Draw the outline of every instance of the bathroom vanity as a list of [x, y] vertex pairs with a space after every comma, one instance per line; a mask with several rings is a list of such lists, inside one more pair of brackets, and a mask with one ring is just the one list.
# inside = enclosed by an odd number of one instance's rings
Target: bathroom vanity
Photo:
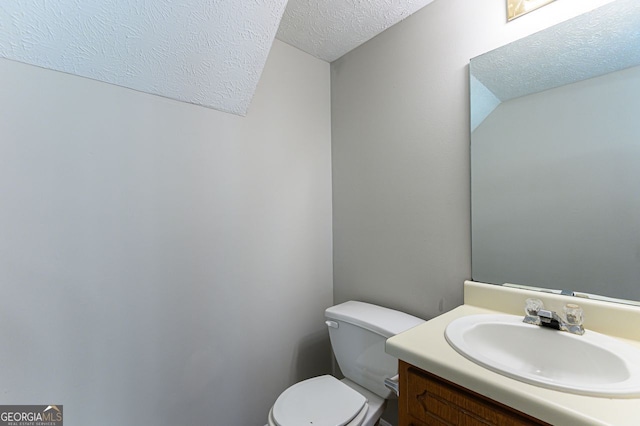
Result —
[[400, 360], [399, 369], [400, 379], [399, 422], [401, 426], [454, 425], [485, 425], [508, 426], [533, 425], [546, 425], [548, 424], [446, 380], [405, 362]]
[[[566, 303], [580, 303], [585, 312], [585, 328], [609, 336], [640, 349], [640, 327], [623, 325], [640, 324], [640, 308], [631, 306], [588, 300], [580, 300], [567, 296], [529, 291], [467, 281], [465, 285], [465, 304], [451, 311], [387, 340], [386, 351], [400, 360], [399, 369], [399, 426], [450, 425], [617, 425], [637, 425], [640, 408], [640, 396], [614, 397], [587, 396], [530, 384], [499, 374], [473, 362], [453, 349], [445, 338], [445, 330], [450, 323], [459, 318], [481, 314], [508, 314], [524, 316], [524, 303], [527, 298], [534, 297], [542, 299], [547, 306], [557, 310]], [[553, 348], [531, 348], [542, 356], [555, 356]], [[565, 333], [553, 330], [544, 330], [550, 333]], [[576, 352], [575, 357], [584, 356]]]

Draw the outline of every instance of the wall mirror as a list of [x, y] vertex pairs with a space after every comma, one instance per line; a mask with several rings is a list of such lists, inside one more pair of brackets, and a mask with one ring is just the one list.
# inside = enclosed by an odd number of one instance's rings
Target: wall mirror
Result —
[[617, 0], [590, 12], [475, 58], [470, 63], [471, 109], [472, 278], [479, 282], [533, 286], [550, 291], [569, 290], [583, 296], [640, 301], [640, 3], [636, 0]]

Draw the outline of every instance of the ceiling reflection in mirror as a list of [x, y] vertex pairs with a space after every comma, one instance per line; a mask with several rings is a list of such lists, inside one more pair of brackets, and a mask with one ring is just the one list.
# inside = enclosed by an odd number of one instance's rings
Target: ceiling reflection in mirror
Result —
[[506, 283], [603, 295], [613, 298], [640, 300], [640, 3], [636, 0], [617, 0], [598, 9], [470, 60], [471, 89], [472, 275], [475, 281], [501, 284]]

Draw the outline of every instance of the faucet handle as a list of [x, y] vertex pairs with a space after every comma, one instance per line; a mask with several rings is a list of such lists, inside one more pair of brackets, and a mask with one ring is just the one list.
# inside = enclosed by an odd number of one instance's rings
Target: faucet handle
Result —
[[578, 304], [569, 303], [564, 306], [564, 312], [566, 323], [569, 325], [582, 325], [584, 320], [584, 315], [583, 310]]
[[530, 324], [537, 325], [541, 325], [541, 320], [539, 316], [539, 312], [544, 310], [544, 306], [543, 302], [539, 299], [533, 298], [527, 298], [525, 306], [525, 316], [523, 322]]
[[534, 298], [528, 298], [527, 300], [526, 298], [525, 310], [525, 314], [528, 316], [538, 316], [539, 311], [544, 309], [544, 305], [543, 303], [540, 299]]

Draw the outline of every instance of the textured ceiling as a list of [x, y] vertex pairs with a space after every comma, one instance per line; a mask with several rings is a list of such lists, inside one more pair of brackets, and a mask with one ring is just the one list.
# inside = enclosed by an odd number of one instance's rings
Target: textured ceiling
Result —
[[514, 42], [471, 60], [471, 73], [502, 102], [507, 100], [605, 74], [614, 71], [634, 66], [640, 65], [640, 0], [618, 0], [575, 18]]
[[0, 2], [0, 57], [65, 72], [240, 115], [246, 114], [276, 33], [281, 40], [326, 61], [334, 60], [428, 4], [433, 0], [290, 0], [285, 14], [286, 0], [50, 0], [12, 0]]
[[127, 0], [11, 0], [0, 2], [0, 57], [74, 74], [236, 114], [245, 115], [261, 74], [286, 5], [287, 0]]
[[318, 58], [331, 62], [432, 2], [432, 0], [289, 0], [287, 7], [277, 34], [277, 38], [306, 52]]

